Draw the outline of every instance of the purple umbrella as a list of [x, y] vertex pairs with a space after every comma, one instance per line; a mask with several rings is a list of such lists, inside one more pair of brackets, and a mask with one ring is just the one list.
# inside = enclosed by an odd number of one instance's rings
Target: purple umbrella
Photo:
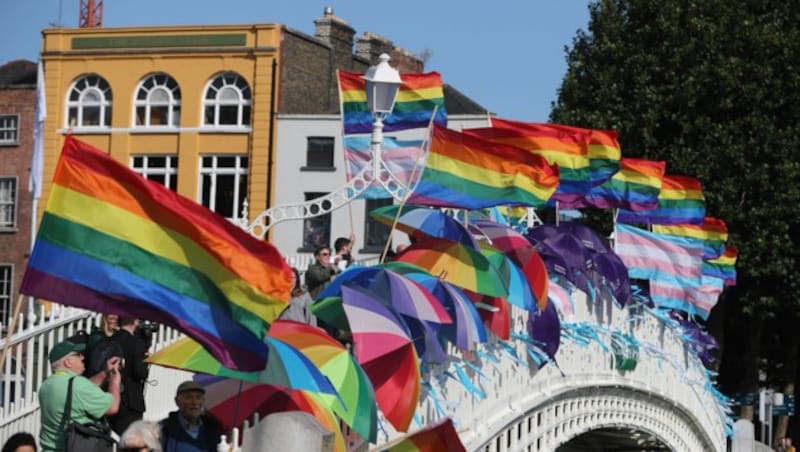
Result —
[[627, 305], [631, 298], [631, 287], [627, 269], [619, 257], [613, 252], [607, 253], [597, 253], [591, 256], [592, 268], [592, 273], [600, 277], [594, 279], [597, 284], [606, 284], [610, 289], [618, 303], [623, 306]]
[[579, 222], [564, 222], [558, 225], [558, 230], [562, 232], [568, 232], [580, 240], [586, 249], [596, 253], [605, 253], [610, 252], [608, 241], [602, 238], [591, 228]]
[[581, 241], [571, 234], [567, 233], [559, 232], [545, 239], [536, 246], [549, 269], [565, 277], [583, 291], [589, 293], [590, 288], [587, 282], [588, 272], [588, 268], [587, 264], [589, 260]]
[[530, 229], [526, 232], [525, 236], [533, 245], [537, 245], [546, 239], [560, 232], [557, 226], [550, 224], [544, 224]]
[[530, 312], [527, 324], [527, 329], [530, 337], [537, 342], [537, 346], [553, 361], [560, 345], [560, 322], [554, 302], [549, 302], [543, 311]]

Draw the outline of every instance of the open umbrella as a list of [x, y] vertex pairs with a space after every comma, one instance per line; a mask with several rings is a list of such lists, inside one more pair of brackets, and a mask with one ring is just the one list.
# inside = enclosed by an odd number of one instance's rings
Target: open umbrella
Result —
[[619, 257], [612, 251], [607, 253], [596, 253], [591, 256], [592, 266], [591, 272], [599, 277], [594, 281], [599, 284], [604, 284], [608, 286], [616, 299], [622, 306], [626, 306], [631, 300], [631, 285], [628, 273], [627, 268]]
[[506, 299], [502, 297], [495, 297], [479, 294], [465, 289], [464, 292], [476, 305], [480, 316], [486, 328], [503, 340], [508, 340], [510, 336], [511, 323], [510, 308]]
[[272, 324], [268, 334], [293, 346], [311, 360], [331, 382], [338, 392], [339, 396], [319, 394], [318, 399], [322, 402], [364, 438], [373, 443], [377, 440], [377, 410], [373, 388], [364, 371], [345, 347], [321, 329], [299, 322], [279, 320]]
[[261, 418], [273, 413], [292, 411], [301, 411], [311, 414], [328, 430], [334, 433], [335, 438], [334, 447], [335, 452], [346, 452], [346, 446], [336, 418], [315, 395], [303, 391], [291, 390], [272, 385], [246, 382], [220, 377], [197, 375], [194, 380], [203, 385], [205, 391], [206, 409], [221, 422], [225, 430], [230, 430], [257, 412]]
[[572, 298], [567, 290], [556, 282], [550, 281], [549, 286], [550, 301], [554, 304], [558, 312], [562, 319], [570, 319], [574, 317], [575, 311]]
[[477, 343], [485, 343], [487, 339], [486, 331], [479, 314], [473, 303], [462, 290], [443, 280], [436, 278], [420, 267], [404, 262], [394, 262], [385, 263], [381, 265], [416, 281], [428, 289], [442, 304], [448, 312], [453, 320], [451, 324], [444, 324], [439, 328], [439, 333], [462, 350], [474, 350]]
[[550, 359], [554, 359], [560, 344], [560, 323], [558, 313], [554, 303], [550, 302], [544, 310], [530, 313], [527, 324], [527, 329], [530, 336], [533, 340], [537, 342], [538, 346]]
[[189, 338], [183, 338], [151, 355], [146, 361], [158, 365], [212, 375], [228, 377], [250, 382], [270, 384], [293, 389], [298, 389], [321, 393], [337, 394], [336, 390], [331, 383], [310, 360], [295, 348], [278, 339], [267, 337], [263, 340], [268, 346], [269, 354], [266, 360], [267, 364], [264, 370], [251, 372], [232, 370], [225, 367], [203, 348], [200, 344]]
[[[477, 248], [477, 243], [470, 233], [462, 224], [439, 209], [406, 204], [404, 205], [389, 205], [378, 208], [370, 212], [370, 216], [376, 220], [390, 227], [394, 224], [395, 218], [397, 218], [396, 228], [416, 238], [420, 238], [426, 236], [451, 240], [472, 248]], [[399, 211], [401, 216], [397, 217]]]
[[508, 302], [526, 310], [533, 310], [536, 304], [536, 300], [526, 277], [521, 268], [514, 263], [511, 258], [498, 249], [484, 242], [480, 242], [480, 249], [481, 253], [488, 258], [490, 262], [497, 270], [500, 275], [504, 278], [508, 292], [506, 299]]
[[462, 288], [486, 295], [504, 297], [509, 294], [502, 277], [490, 263], [488, 259], [478, 251], [458, 243], [443, 239], [428, 239], [421, 241], [417, 241], [397, 256], [396, 261], [412, 263], [425, 269], [430, 273]]
[[419, 360], [403, 320], [381, 302], [374, 299], [374, 295], [361, 290], [354, 289], [344, 285], [342, 289], [343, 306], [353, 335], [355, 356], [365, 371], [373, 385], [377, 403], [389, 422], [399, 431], [406, 431], [410, 424], [419, 398], [420, 386]]
[[547, 302], [548, 286], [548, 273], [543, 260], [531, 242], [521, 233], [508, 226], [485, 220], [477, 220], [470, 224], [470, 228], [490, 240], [492, 246], [502, 251], [512, 259], [522, 270], [526, 278], [540, 309], [544, 309]]
[[467, 452], [459, 437], [451, 419], [445, 418], [434, 423], [430, 424], [397, 442], [388, 446], [387, 452]]

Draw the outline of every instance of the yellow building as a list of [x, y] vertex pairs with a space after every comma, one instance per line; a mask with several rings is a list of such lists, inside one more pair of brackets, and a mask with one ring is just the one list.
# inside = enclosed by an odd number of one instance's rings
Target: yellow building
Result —
[[229, 218], [241, 216], [243, 200], [247, 199], [250, 212], [260, 212], [268, 206], [272, 182], [269, 173], [271, 154], [275, 148], [274, 115], [277, 107], [280, 25], [260, 25], [69, 29], [48, 29], [43, 31], [42, 59], [44, 63], [47, 110], [45, 129], [44, 184], [40, 215], [46, 203], [55, 166], [66, 134], [71, 129], [73, 136], [103, 150], [149, 179], [158, 180], [183, 195], [199, 202]]

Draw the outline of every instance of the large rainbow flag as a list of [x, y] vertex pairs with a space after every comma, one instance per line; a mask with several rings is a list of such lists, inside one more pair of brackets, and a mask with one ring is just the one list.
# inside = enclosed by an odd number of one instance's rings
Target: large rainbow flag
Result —
[[667, 162], [628, 158], [622, 158], [620, 162], [620, 170], [604, 183], [590, 188], [585, 197], [561, 203], [561, 207], [570, 208], [579, 208], [592, 207], [605, 209], [616, 208], [624, 208], [632, 210], [652, 209], [658, 205], [658, 197], [662, 187], [662, 182]]
[[722, 279], [723, 279], [726, 286], [736, 285], [737, 273], [736, 268], [736, 264], [738, 256], [738, 250], [726, 244], [724, 253], [717, 258], [704, 261], [703, 266], [703, 270], [704, 274]]
[[469, 129], [463, 133], [495, 143], [510, 145], [543, 157], [552, 165], [558, 165], [560, 176], [560, 183], [556, 191], [552, 196], [553, 200], [570, 202], [581, 198], [587, 193], [591, 186], [590, 162], [588, 152], [588, 142], [586, 136], [578, 134], [556, 130], [546, 124], [528, 123], [496, 118], [492, 118], [492, 127]]
[[[447, 117], [444, 100], [443, 85], [440, 74], [436, 72], [421, 74], [400, 74], [402, 84], [398, 93], [392, 114], [383, 119], [383, 131], [387, 132], [419, 128], [427, 128], [435, 111], [434, 122], [439, 125], [447, 126]], [[339, 88], [344, 135], [367, 133], [371, 133], [374, 119], [367, 105], [366, 87], [363, 74], [338, 71]]]
[[251, 236], [222, 217], [156, 183], [148, 181], [88, 144], [67, 136], [56, 170], [48, 202], [20, 291], [28, 295], [86, 309], [155, 321], [177, 328], [200, 343], [226, 367], [241, 370], [259, 370], [264, 368], [267, 349], [262, 339], [269, 325], [288, 303], [292, 277], [290, 268], [274, 247]]
[[702, 224], [705, 217], [705, 201], [700, 181], [691, 177], [675, 175], [665, 175], [662, 182], [661, 192], [658, 197], [658, 207], [654, 209], [635, 211], [622, 209], [618, 212], [617, 221], [626, 223], [670, 225], [683, 224]]
[[535, 207], [544, 205], [553, 193], [559, 182], [559, 169], [548, 164], [542, 156], [526, 152], [513, 146], [492, 143], [473, 136], [435, 126], [433, 132], [425, 169], [415, 190], [408, 199], [409, 203], [440, 207], [449, 207], [469, 209], [479, 209], [502, 205], [523, 205]]

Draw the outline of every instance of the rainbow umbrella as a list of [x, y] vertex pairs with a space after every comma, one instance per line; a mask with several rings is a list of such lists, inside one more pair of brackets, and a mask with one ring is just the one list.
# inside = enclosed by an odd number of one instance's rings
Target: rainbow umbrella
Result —
[[264, 339], [270, 354], [265, 358], [267, 364], [264, 370], [251, 372], [232, 370], [225, 367], [209, 353], [197, 342], [187, 337], [183, 338], [151, 355], [146, 361], [157, 365], [207, 374], [233, 378], [249, 382], [275, 385], [288, 388], [305, 390], [336, 395], [337, 391], [331, 383], [309, 359], [293, 347], [278, 339], [268, 337]]
[[455, 242], [443, 239], [429, 239], [421, 241], [417, 241], [401, 253], [395, 260], [411, 263], [423, 268], [430, 273], [443, 279], [459, 287], [490, 296], [506, 297], [508, 292], [502, 277], [490, 263], [488, 259], [476, 250]]
[[498, 249], [482, 241], [480, 247], [481, 253], [488, 258], [491, 264], [496, 268], [498, 272], [505, 280], [508, 291], [507, 301], [517, 306], [526, 310], [530, 310], [534, 309], [536, 302], [535, 298], [527, 279], [521, 268], [514, 263], [511, 258]]
[[461, 441], [455, 428], [450, 418], [445, 418], [427, 426], [423, 429], [413, 433], [399, 441], [386, 448], [384, 452], [466, 452], [465, 447]]
[[419, 360], [403, 320], [388, 307], [374, 298], [374, 294], [342, 285], [343, 306], [353, 335], [355, 356], [372, 382], [377, 403], [389, 422], [399, 431], [406, 431], [412, 419], [419, 397], [420, 383]]
[[331, 382], [338, 392], [340, 397], [320, 394], [317, 398], [322, 402], [364, 438], [375, 444], [377, 437], [377, 410], [373, 388], [362, 368], [343, 345], [331, 337], [324, 330], [299, 322], [279, 320], [270, 325], [269, 336], [281, 340], [294, 347], [310, 359]]
[[474, 350], [477, 343], [485, 343], [487, 339], [486, 331], [480, 316], [473, 303], [464, 292], [451, 284], [435, 277], [422, 268], [412, 264], [394, 261], [378, 265], [387, 268], [395, 272], [400, 273], [419, 283], [429, 290], [443, 305], [454, 321], [450, 324], [444, 324], [439, 328], [439, 333], [462, 350]]
[[206, 391], [205, 398], [207, 410], [222, 423], [226, 431], [239, 426], [240, 421], [248, 418], [257, 413], [262, 418], [270, 414], [291, 411], [303, 411], [315, 417], [321, 424], [325, 428], [335, 435], [334, 450], [338, 452], [345, 452], [346, 448], [342, 433], [335, 417], [315, 395], [304, 391], [286, 389], [272, 385], [247, 382], [221, 377], [196, 375], [194, 379], [204, 387]]
[[492, 246], [504, 252], [516, 264], [521, 268], [527, 279], [531, 289], [540, 309], [544, 309], [547, 302], [548, 286], [548, 276], [545, 264], [533, 245], [524, 235], [510, 227], [486, 220], [477, 220], [469, 225], [472, 230], [488, 238]]
[[369, 215], [376, 220], [390, 227], [394, 226], [397, 217], [396, 229], [418, 238], [424, 235], [431, 237], [451, 240], [477, 250], [478, 245], [470, 232], [462, 224], [439, 209], [406, 204], [404, 205], [388, 205], [372, 210]]

